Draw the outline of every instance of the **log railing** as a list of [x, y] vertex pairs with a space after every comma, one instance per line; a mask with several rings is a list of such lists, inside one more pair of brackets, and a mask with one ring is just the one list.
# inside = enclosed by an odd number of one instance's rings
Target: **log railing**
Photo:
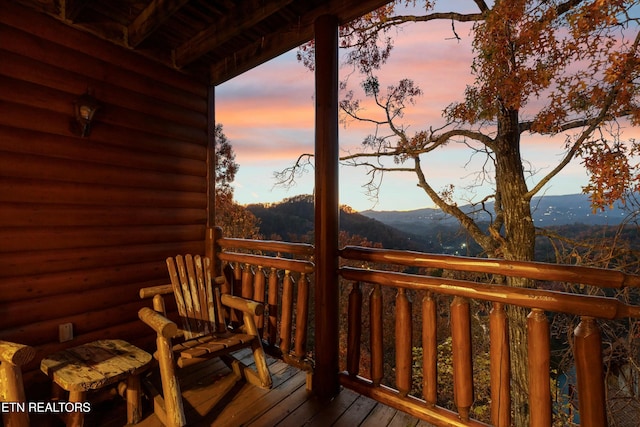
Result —
[[[218, 235], [215, 241], [218, 273], [222, 272], [226, 276], [228, 287], [223, 291], [265, 303], [265, 314], [256, 319], [267, 352], [309, 372], [309, 388], [313, 362], [309, 355], [309, 334], [310, 280], [314, 270], [312, 259], [314, 251], [313, 246], [307, 244], [273, 241], [225, 238]], [[242, 318], [236, 317], [231, 313], [232, 323]]]
[[[549, 313], [565, 313], [578, 316], [580, 321], [574, 332], [572, 349], [577, 374], [580, 420], [582, 426], [607, 426], [607, 420], [600, 330], [597, 319], [640, 318], [640, 307], [626, 304], [613, 298], [569, 293], [543, 289], [520, 288], [424, 275], [402, 273], [344, 266], [340, 270], [341, 277], [353, 283], [348, 299], [347, 370], [340, 379], [344, 386], [437, 425], [486, 425], [469, 417], [474, 398], [470, 300], [485, 301], [491, 304], [489, 317], [491, 409], [491, 424], [499, 426], [511, 425], [509, 328], [507, 306], [520, 306], [530, 311], [525, 326], [528, 344], [529, 400], [531, 426], [548, 426], [552, 424]], [[640, 277], [615, 271], [587, 267], [448, 256], [355, 247], [347, 247], [340, 252], [343, 260], [410, 267], [466, 271], [557, 282], [568, 282], [607, 288], [640, 287]], [[437, 406], [438, 389], [437, 376], [437, 346], [436, 327], [438, 314], [435, 299], [439, 294], [451, 297], [449, 317], [452, 346], [453, 383], [455, 411]], [[412, 386], [412, 329], [421, 326], [413, 324], [412, 303], [406, 295], [409, 291], [421, 297], [422, 396], [416, 397], [409, 394]], [[383, 329], [383, 308], [394, 304], [395, 320], [395, 389], [383, 383], [383, 337], [393, 332]], [[369, 320], [370, 378], [363, 378], [361, 362], [362, 327], [367, 315]], [[395, 302], [383, 301], [381, 289], [385, 287], [396, 288]], [[371, 288], [368, 298], [369, 313], [363, 314], [363, 284]]]
[[[471, 417], [471, 409], [475, 399], [470, 301], [481, 301], [490, 306], [488, 317], [491, 425], [511, 426], [509, 319], [507, 313], [510, 307], [522, 307], [529, 312], [524, 326], [528, 344], [529, 400], [531, 426], [547, 426], [552, 424], [550, 313], [560, 313], [577, 316], [579, 323], [574, 331], [571, 346], [577, 377], [580, 419], [582, 426], [607, 426], [600, 319], [640, 318], [640, 307], [626, 304], [614, 298], [562, 292], [542, 288], [521, 288], [475, 281], [396, 272], [385, 266], [395, 265], [394, 270], [438, 269], [531, 279], [537, 282], [563, 282], [612, 289], [640, 287], [640, 277], [616, 271], [589, 267], [462, 257], [356, 247], [346, 247], [339, 252], [345, 265], [339, 269], [341, 278], [352, 283], [348, 298], [346, 372], [340, 374], [341, 384], [359, 393], [423, 419], [435, 425], [474, 426], [488, 425]], [[267, 351], [293, 365], [312, 372], [310, 324], [310, 285], [314, 270], [313, 246], [305, 244], [217, 237], [214, 241], [218, 272], [225, 273], [229, 287], [226, 291], [266, 303], [265, 315], [257, 320]], [[438, 406], [438, 357], [438, 298], [450, 297], [449, 315], [454, 410]], [[392, 336], [395, 355], [392, 386], [385, 382], [385, 338]], [[421, 396], [411, 394], [416, 375], [412, 351], [414, 346], [422, 347]], [[364, 333], [368, 335], [370, 364], [364, 373], [361, 354]], [[385, 323], [384, 314], [392, 307], [395, 325], [392, 330]], [[382, 300], [386, 289], [395, 289], [394, 301]], [[414, 314], [419, 311], [422, 324], [414, 324]], [[414, 342], [414, 327], [419, 338], [419, 345]], [[355, 262], [369, 267], [349, 267]], [[421, 297], [419, 305], [409, 297]], [[365, 287], [371, 291], [365, 296], [363, 291]], [[370, 265], [386, 267], [376, 270]]]

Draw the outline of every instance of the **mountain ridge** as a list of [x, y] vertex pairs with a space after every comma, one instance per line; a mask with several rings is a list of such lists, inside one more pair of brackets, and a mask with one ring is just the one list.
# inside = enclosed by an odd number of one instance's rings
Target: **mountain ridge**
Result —
[[[346, 206], [340, 208], [340, 230], [346, 232], [345, 238], [356, 237], [356, 243], [343, 242], [342, 244], [360, 244], [364, 239], [388, 249], [412, 250], [430, 253], [440, 253], [473, 256], [482, 252], [481, 248], [462, 230], [459, 223], [452, 217], [446, 217], [439, 209], [422, 209], [410, 211], [373, 211], [357, 212]], [[534, 217], [537, 226], [563, 231], [575, 235], [589, 233], [594, 230], [601, 234], [603, 229], [619, 225], [631, 212], [619, 206], [610, 211], [593, 214], [588, 198], [583, 195], [568, 195], [566, 196], [546, 196], [546, 200], [535, 199]], [[312, 242], [314, 237], [314, 201], [312, 195], [300, 195], [289, 198], [277, 203], [261, 204], [254, 204], [246, 206], [260, 221], [260, 232], [266, 239], [298, 242]], [[476, 220], [483, 227], [488, 225], [488, 217], [477, 216]], [[542, 245], [539, 260], [548, 260], [544, 256], [548, 252]], [[472, 207], [462, 207], [469, 212]]]
[[[262, 204], [250, 204], [245, 207], [260, 220], [260, 232], [265, 238], [277, 240], [282, 239], [290, 241], [311, 241], [313, 237], [314, 225], [314, 206], [313, 195], [299, 195], [284, 200], [278, 203]], [[425, 248], [419, 236], [397, 229], [372, 218], [367, 217], [343, 205], [340, 210], [340, 230], [356, 236], [360, 236], [366, 238], [373, 243], [380, 243], [387, 249], [421, 250]]]
[[[579, 223], [587, 225], [618, 225], [629, 215], [630, 211], [619, 205], [615, 205], [611, 210], [593, 212], [588, 195], [582, 194], [571, 194], [569, 195], [545, 196], [533, 197], [532, 202], [532, 212], [535, 225], [539, 227], [574, 224]], [[359, 212], [363, 215], [402, 229], [406, 229], [412, 225], [419, 224], [425, 225], [436, 221], [442, 224], [452, 224], [457, 222], [453, 217], [448, 215], [436, 208], [424, 208], [408, 211], [382, 211], [368, 210]], [[490, 220], [489, 214], [485, 212], [481, 213], [473, 213], [476, 208], [471, 205], [465, 205], [460, 207], [463, 212], [470, 214], [479, 222], [485, 222]], [[493, 212], [493, 202], [485, 204], [487, 212]]]

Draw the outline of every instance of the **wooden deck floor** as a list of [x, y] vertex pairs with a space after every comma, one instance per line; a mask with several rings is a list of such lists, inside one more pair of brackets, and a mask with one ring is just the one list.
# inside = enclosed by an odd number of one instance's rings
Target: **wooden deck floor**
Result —
[[[259, 427], [340, 426], [351, 427], [355, 426], [426, 427], [430, 424], [345, 389], [332, 401], [323, 403], [314, 398], [306, 389], [306, 373], [275, 359], [270, 359], [270, 368], [274, 383], [272, 389], [264, 390], [241, 381], [233, 384], [230, 377], [226, 376], [228, 369], [221, 361], [212, 361], [184, 372], [182, 383], [187, 419], [190, 426], [226, 426], [231, 427], [246, 426]], [[122, 426], [126, 424], [126, 409], [123, 400], [119, 398], [96, 405], [85, 421], [85, 426], [100, 427]], [[151, 402], [144, 401], [144, 420], [136, 426], [143, 427], [158, 427], [163, 426], [153, 412]]]

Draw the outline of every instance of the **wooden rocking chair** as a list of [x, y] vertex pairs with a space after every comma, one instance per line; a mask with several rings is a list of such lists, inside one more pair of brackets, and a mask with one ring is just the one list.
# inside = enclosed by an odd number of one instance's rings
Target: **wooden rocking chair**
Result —
[[[175, 368], [182, 368], [215, 357], [221, 357], [232, 370], [237, 379], [244, 378], [250, 383], [263, 388], [270, 388], [272, 383], [260, 337], [254, 319], [263, 313], [264, 308], [262, 304], [242, 298], [221, 293], [220, 285], [224, 283], [224, 277], [218, 277], [212, 280], [210, 260], [205, 257], [187, 255], [166, 259], [172, 284], [142, 289], [139, 294], [144, 298], [153, 296], [153, 310], [145, 307], [139, 311], [139, 318], [157, 332], [157, 352], [155, 356], [159, 362], [164, 401], [155, 403], [155, 412], [163, 423], [168, 426], [184, 426], [186, 422], [179, 383], [175, 373]], [[174, 293], [179, 314], [183, 322], [183, 328], [179, 330], [175, 322], [167, 319], [162, 294]], [[227, 328], [223, 306], [242, 311], [244, 323], [242, 333], [232, 332]], [[255, 362], [255, 369], [250, 369], [229, 354], [245, 347], [251, 347]], [[172, 338], [183, 337], [184, 341], [172, 344]]]
[[1, 410], [4, 427], [26, 427], [30, 426], [28, 411], [18, 406], [25, 405], [26, 400], [25, 395], [22, 376], [22, 367], [32, 360], [36, 353], [34, 348], [24, 345], [0, 340], [0, 402], [12, 402], [13, 406], [9, 406], [9, 411]]

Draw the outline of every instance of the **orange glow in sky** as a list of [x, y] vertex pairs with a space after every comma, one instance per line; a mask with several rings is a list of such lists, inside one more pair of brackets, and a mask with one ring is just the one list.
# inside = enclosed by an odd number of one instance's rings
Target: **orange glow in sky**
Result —
[[[235, 181], [235, 199], [242, 204], [280, 201], [285, 198], [313, 192], [313, 169], [297, 180], [296, 186], [289, 190], [275, 186], [274, 172], [292, 165], [301, 153], [313, 153], [314, 123], [314, 75], [297, 62], [295, 49], [216, 88], [216, 119], [233, 145], [240, 168]], [[438, 25], [413, 24], [405, 26], [395, 37], [395, 47], [390, 61], [379, 74], [381, 86], [395, 84], [402, 78], [412, 78], [423, 91], [423, 96], [407, 112], [403, 120], [413, 131], [443, 125], [442, 110], [452, 102], [462, 100], [465, 87], [472, 82], [470, 67], [472, 59], [470, 25], [456, 24], [456, 30], [463, 40], [453, 40], [449, 21]], [[363, 168], [342, 167], [340, 173], [340, 202], [358, 210], [405, 210], [434, 207], [425, 193], [416, 186], [416, 178], [410, 174], [387, 174], [377, 201], [369, 200], [362, 187], [369, 178]], [[451, 145], [425, 156], [422, 163], [429, 178], [437, 189], [454, 184], [458, 203], [463, 204], [472, 199], [478, 200], [490, 193], [490, 188], [476, 185], [471, 187], [485, 159], [462, 146]], [[522, 154], [528, 169], [538, 172], [531, 177], [530, 185], [534, 183], [555, 166], [564, 152], [564, 137], [553, 139], [523, 135]], [[578, 159], [571, 164], [545, 188], [544, 193], [550, 195], [580, 193], [587, 180], [586, 174]], [[357, 146], [373, 128], [354, 123], [340, 129], [340, 146], [344, 154]], [[357, 76], [351, 76], [351, 88], [358, 89]], [[341, 70], [342, 79], [350, 70]], [[633, 133], [640, 137], [639, 129], [632, 129]]]

